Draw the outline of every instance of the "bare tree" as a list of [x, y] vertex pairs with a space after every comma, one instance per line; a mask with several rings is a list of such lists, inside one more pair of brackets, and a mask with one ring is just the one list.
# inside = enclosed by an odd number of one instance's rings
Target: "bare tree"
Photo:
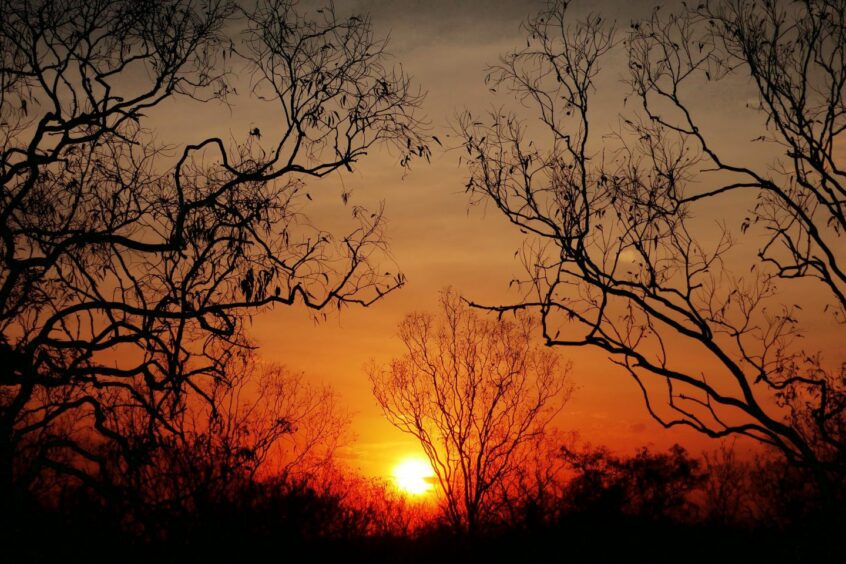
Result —
[[262, 365], [251, 352], [240, 352], [226, 365], [227, 379], [209, 382], [205, 391], [211, 402], [197, 395], [186, 396], [184, 409], [168, 423], [173, 429], [156, 428], [153, 435], [148, 431], [143, 413], [131, 419], [138, 412], [119, 413], [110, 424], [133, 445], [131, 456], [110, 444], [112, 453], [105, 480], [110, 488], [122, 492], [119, 497], [128, 501], [127, 519], [140, 520], [146, 516], [145, 527], [154, 530], [161, 526], [155, 521], [165, 515], [202, 518], [228, 503], [239, 504], [238, 498], [262, 483], [292, 484], [304, 480], [332, 463], [335, 451], [347, 436], [349, 416], [339, 405], [335, 392], [329, 387], [311, 384], [300, 374], [292, 373], [277, 365]]
[[[493, 204], [528, 236], [523, 255], [528, 277], [518, 282], [525, 291], [517, 303], [492, 307], [498, 311], [533, 309], [541, 313], [547, 345], [590, 346], [601, 348], [638, 383], [650, 414], [665, 427], [687, 426], [713, 437], [743, 434], [780, 449], [791, 461], [813, 471], [820, 487], [828, 488], [846, 477], [846, 399], [843, 367], [801, 349], [800, 305], [778, 300], [776, 294], [792, 281], [808, 295], [828, 295], [834, 331], [842, 331], [844, 283], [842, 264], [846, 174], [833, 148], [846, 129], [846, 3], [837, 0], [779, 1], [716, 0], [673, 12], [656, 8], [650, 17], [632, 23], [626, 34], [594, 13], [579, 21], [569, 15], [567, 1], [555, 2], [527, 23], [528, 43], [493, 67], [488, 80], [513, 92], [540, 119], [541, 133], [529, 137], [526, 124], [514, 114], [496, 113], [481, 121], [467, 114], [460, 123], [471, 173], [467, 191]], [[737, 154], [725, 154], [708, 135], [707, 116], [697, 111], [695, 91], [712, 80], [743, 80], [758, 94], [763, 140], [777, 148], [772, 166], [760, 169]], [[590, 105], [602, 59], [619, 48], [628, 53], [628, 109], [620, 109], [620, 129], [602, 137], [590, 127], [594, 109]], [[739, 226], [703, 227], [716, 201], [737, 207], [733, 194], [746, 198], [751, 210]], [[731, 266], [743, 261], [743, 274]]]
[[[385, 42], [374, 35], [367, 16], [338, 17], [331, 5], [306, 18], [287, 0], [261, 0], [243, 9], [225, 0], [24, 0], [2, 0], [0, 86], [0, 424], [0, 498], [14, 480], [24, 486], [46, 467], [86, 480], [105, 463], [96, 451], [104, 440], [131, 453], [133, 446], [112, 423], [126, 417], [143, 417], [151, 435], [155, 427], [177, 431], [171, 421], [183, 410], [185, 393], [209, 397], [207, 379], [226, 381], [228, 360], [243, 343], [242, 320], [246, 314], [277, 304], [301, 303], [315, 311], [346, 304], [368, 304], [403, 284], [403, 276], [377, 264], [384, 248], [381, 210], [351, 209], [358, 228], [337, 236], [313, 224], [306, 213], [305, 180], [352, 169], [372, 147], [387, 144], [399, 150], [405, 165], [413, 155], [428, 156], [415, 113], [421, 99], [407, 76], [386, 66]], [[235, 99], [276, 105], [275, 122], [244, 129], [242, 143], [207, 137], [176, 151], [158, 143], [153, 131], [155, 110], [169, 99], [232, 102], [236, 87], [228, 80], [237, 75], [251, 77], [250, 90]]]
[[705, 481], [703, 485], [703, 499], [702, 504], [705, 521], [718, 526], [736, 525], [750, 521], [753, 517], [751, 503], [752, 493], [755, 489], [752, 483], [752, 464], [739, 459], [736, 454], [735, 445], [723, 443], [713, 452], [703, 454]]
[[570, 391], [565, 379], [567, 371], [556, 354], [533, 344], [533, 319], [519, 314], [513, 321], [486, 319], [469, 309], [454, 291], [446, 290], [441, 297], [442, 312], [439, 317], [421, 313], [409, 314], [400, 325], [398, 333], [408, 352], [385, 367], [371, 367], [370, 376], [374, 394], [389, 421], [399, 429], [414, 436], [420, 443], [431, 463], [444, 497], [447, 518], [456, 529], [473, 533], [495, 514], [498, 505], [493, 490], [515, 472], [525, 452], [544, 431], [552, 418], [561, 408]]

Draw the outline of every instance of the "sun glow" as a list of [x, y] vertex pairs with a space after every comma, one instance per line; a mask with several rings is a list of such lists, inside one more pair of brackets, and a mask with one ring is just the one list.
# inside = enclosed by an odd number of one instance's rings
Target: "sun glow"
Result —
[[431, 466], [428, 461], [420, 458], [406, 458], [394, 467], [393, 472], [394, 480], [398, 488], [407, 494], [414, 495], [421, 495], [427, 493], [433, 489], [434, 485], [434, 473]]

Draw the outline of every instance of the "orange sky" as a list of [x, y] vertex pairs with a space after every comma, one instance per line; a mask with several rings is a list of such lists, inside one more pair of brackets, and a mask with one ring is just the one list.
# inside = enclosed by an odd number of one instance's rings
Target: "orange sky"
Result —
[[[417, 163], [409, 175], [397, 166], [398, 156], [382, 153], [370, 155], [353, 173], [333, 177], [308, 188], [313, 198], [304, 211], [322, 228], [340, 231], [350, 209], [341, 205], [341, 188], [352, 189], [352, 201], [370, 207], [385, 202], [391, 253], [409, 282], [405, 288], [367, 309], [352, 308], [318, 326], [302, 308], [282, 308], [254, 317], [250, 334], [259, 342], [261, 357], [305, 372], [310, 378], [331, 383], [354, 414], [353, 431], [358, 438], [344, 453], [350, 463], [368, 474], [388, 476], [392, 465], [405, 454], [419, 451], [413, 441], [392, 428], [382, 417], [362, 366], [371, 359], [381, 363], [401, 353], [401, 344], [394, 336], [395, 326], [412, 309], [435, 310], [438, 289], [450, 284], [477, 302], [496, 302], [507, 296], [508, 281], [522, 272], [513, 252], [520, 246], [520, 235], [492, 210], [469, 208], [464, 189], [467, 172], [458, 165], [458, 153], [433, 148], [432, 164]], [[482, 110], [515, 103], [506, 95], [490, 93], [484, 83], [485, 65], [495, 63], [499, 55], [525, 42], [519, 21], [544, 5], [542, 1], [365, 0], [336, 2], [339, 13], [370, 12], [378, 34], [391, 34], [390, 52], [428, 93], [425, 108], [434, 132], [448, 145], [449, 120], [465, 107]], [[622, 449], [651, 444], [661, 449], [677, 441], [696, 451], [717, 445], [690, 431], [664, 431], [648, 417], [635, 384], [594, 350], [560, 351], [574, 361], [573, 381], [579, 388], [557, 422], [562, 431], [578, 431], [584, 439]], [[270, 136], [273, 129], [273, 108], [234, 98], [232, 110], [184, 101], [172, 102], [161, 110], [158, 134], [167, 141], [188, 142], [211, 134], [243, 138], [248, 128], [258, 125]], [[699, 114], [707, 117], [709, 132], [728, 153], [743, 154], [756, 163], [768, 158], [765, 147], [749, 142], [761, 119], [744, 107], [753, 94], [740, 83], [733, 90], [728, 82], [695, 95]], [[603, 130], [615, 126], [625, 91], [621, 82], [624, 52], [619, 50], [606, 64], [594, 99], [594, 127]], [[591, 8], [618, 20], [622, 27], [653, 3], [591, 2]], [[710, 209], [700, 208], [705, 218], [703, 236], [713, 235], [715, 220], [742, 218], [743, 206], [724, 200]], [[312, 2], [304, 2], [300, 8], [308, 10]]]

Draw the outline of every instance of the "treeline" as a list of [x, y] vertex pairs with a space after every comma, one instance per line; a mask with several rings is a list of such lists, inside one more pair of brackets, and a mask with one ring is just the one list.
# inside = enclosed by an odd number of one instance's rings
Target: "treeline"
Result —
[[[389, 482], [367, 479], [329, 463], [303, 471], [262, 472], [220, 451], [157, 445], [156, 465], [146, 467], [146, 481], [132, 481], [123, 476], [96, 484], [62, 478], [16, 499], [16, 521], [7, 527], [6, 555], [14, 562], [46, 561], [59, 557], [66, 561], [196, 561], [267, 554], [279, 561], [342, 559], [346, 561], [614, 561], [710, 561], [722, 554], [780, 561], [814, 561], [838, 553], [837, 529], [843, 521], [837, 505], [827, 505], [800, 469], [763, 454], [743, 461], [729, 445], [698, 459], [677, 444], [665, 452], [642, 447], [630, 455], [619, 455], [599, 446], [548, 446], [538, 459], [544, 462], [524, 467], [518, 478], [498, 489], [494, 512], [472, 535], [452, 525], [437, 493], [426, 500], [405, 497]], [[194, 464], [171, 464], [189, 457]]]

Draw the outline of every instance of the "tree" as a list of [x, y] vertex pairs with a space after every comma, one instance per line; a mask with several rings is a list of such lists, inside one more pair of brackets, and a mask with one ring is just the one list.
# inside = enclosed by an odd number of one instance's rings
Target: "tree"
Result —
[[[307, 18], [288, 0], [261, 0], [243, 8], [224, 0], [40, 0], [2, 0], [0, 87], [0, 417], [0, 497], [6, 498], [13, 481], [23, 488], [47, 468], [91, 482], [106, 462], [97, 452], [104, 442], [131, 454], [133, 446], [113, 422], [143, 417], [143, 429], [177, 431], [172, 422], [184, 408], [186, 393], [209, 397], [203, 382], [227, 380], [227, 360], [243, 346], [242, 321], [249, 314], [274, 305], [301, 303], [315, 311], [346, 304], [368, 305], [404, 283], [402, 274], [388, 274], [377, 264], [384, 247], [381, 212], [352, 207], [358, 227], [342, 236], [329, 233], [309, 221], [304, 181], [352, 169], [371, 148], [386, 144], [400, 150], [405, 166], [413, 155], [428, 156], [415, 115], [421, 99], [405, 74], [385, 66], [385, 42], [374, 36], [368, 17], [340, 18], [330, 6]], [[176, 151], [161, 144], [154, 135], [158, 108], [171, 99], [226, 103], [242, 100], [276, 105], [278, 120], [245, 130], [240, 143], [210, 136]], [[250, 76], [249, 92], [238, 95], [234, 77]]]
[[[801, 349], [801, 307], [777, 298], [792, 283], [809, 298], [826, 294], [834, 331], [842, 331], [844, 282], [842, 266], [846, 175], [834, 150], [846, 130], [846, 3], [823, 0], [801, 2], [714, 0], [673, 13], [658, 8], [623, 33], [594, 13], [578, 21], [568, 13], [568, 1], [555, 2], [527, 23], [528, 46], [510, 53], [490, 70], [489, 81], [512, 92], [539, 118], [541, 134], [528, 135], [528, 127], [517, 115], [498, 112], [481, 121], [468, 114], [458, 124], [470, 159], [469, 193], [491, 203], [527, 235], [522, 298], [515, 303], [487, 306], [499, 312], [528, 309], [540, 312], [547, 344], [554, 346], [591, 346], [606, 351], [638, 384], [650, 415], [666, 427], [686, 426], [713, 437], [746, 435], [780, 450], [790, 461], [813, 472], [820, 487], [828, 490], [846, 476], [846, 390], [843, 366]], [[719, 149], [696, 102], [696, 91], [715, 81], [742, 81], [757, 94], [762, 136], [774, 149], [770, 167]], [[620, 48], [628, 54], [627, 108], [620, 110], [620, 129], [602, 137], [591, 127], [593, 94], [602, 59]], [[751, 209], [738, 226], [703, 227], [718, 202], [735, 209], [744, 200]]]
[[737, 457], [734, 444], [721, 444], [716, 451], [703, 454], [705, 481], [703, 485], [703, 497], [702, 504], [705, 522], [722, 527], [737, 525], [750, 521], [753, 516], [751, 498], [756, 489], [760, 491], [763, 480], [752, 480], [752, 464], [741, 460]]
[[350, 418], [339, 406], [336, 394], [331, 388], [308, 383], [302, 374], [292, 373], [280, 366], [261, 364], [250, 351], [235, 356], [226, 367], [227, 379], [210, 383], [204, 391], [211, 400], [195, 395], [187, 398], [185, 408], [169, 422], [170, 429], [155, 428], [151, 436], [143, 416], [131, 419], [120, 413], [111, 425], [132, 444], [132, 456], [114, 447], [105, 479], [110, 487], [123, 493], [120, 497], [130, 501], [127, 513], [132, 520], [148, 515], [148, 526], [166, 529], [167, 517], [208, 519], [210, 512], [226, 503], [237, 503], [236, 498], [261, 482], [273, 480], [282, 484], [306, 479], [332, 463], [335, 451], [345, 438]]
[[689, 498], [690, 493], [705, 481], [698, 460], [690, 458], [685, 449], [676, 444], [665, 453], [653, 453], [643, 446], [631, 457], [616, 457], [603, 447], [578, 450], [562, 447], [561, 456], [576, 474], [566, 486], [564, 498], [572, 510], [588, 514], [595, 513], [605, 517], [616, 514], [650, 520], [671, 519], [682, 521], [690, 517], [692, 504]]
[[428, 457], [445, 498], [446, 517], [456, 529], [472, 533], [496, 514], [497, 501], [492, 494], [495, 487], [507, 480], [517, 469], [529, 446], [540, 436], [567, 399], [570, 389], [566, 382], [567, 366], [562, 366], [558, 355], [532, 343], [533, 319], [521, 314], [511, 320], [486, 319], [468, 308], [453, 290], [445, 290], [441, 297], [442, 312], [438, 318], [426, 313], [411, 313], [400, 323], [399, 334], [407, 352], [384, 367], [371, 367], [370, 376], [374, 394], [389, 422], [417, 439]]

